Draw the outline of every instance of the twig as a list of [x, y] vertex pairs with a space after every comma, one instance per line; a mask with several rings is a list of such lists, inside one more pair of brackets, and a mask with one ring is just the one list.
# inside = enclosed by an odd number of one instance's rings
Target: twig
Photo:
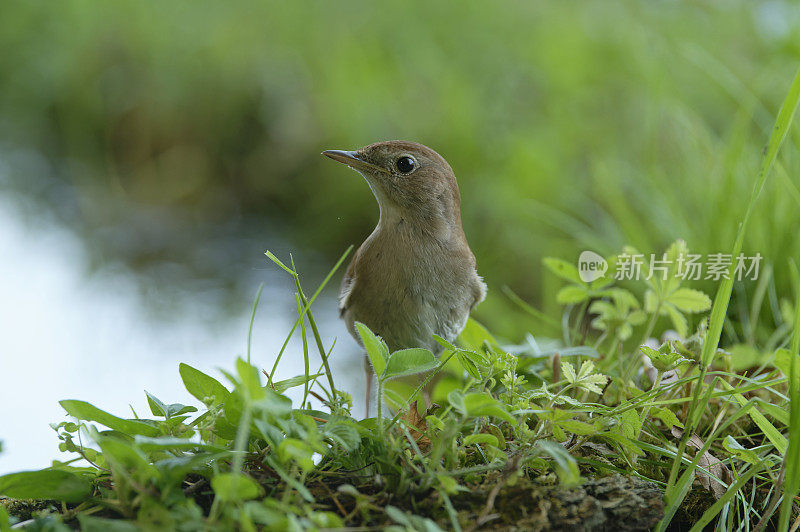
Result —
[[483, 510], [479, 515], [474, 525], [467, 530], [467, 532], [473, 532], [482, 525], [496, 518], [497, 514], [489, 515], [493, 508], [497, 497], [500, 491], [510, 477], [518, 470], [521, 457], [518, 455], [507, 462], [500, 479], [490, 492]]
[[789, 532], [796, 532], [800, 526], [800, 516], [799, 514], [796, 520], [795, 520], [790, 529]]
[[497, 518], [498, 514], [489, 515], [489, 512], [493, 509], [496, 498], [502, 488], [505, 485], [506, 479], [505, 477], [494, 486], [490, 492], [485, 506], [475, 523], [467, 532], [472, 532], [489, 521]]
[[183, 490], [184, 494], [188, 496], [199, 490], [202, 487], [208, 484], [207, 480], [205, 478], [201, 478], [201, 479], [194, 483], [189, 485], [188, 487]]

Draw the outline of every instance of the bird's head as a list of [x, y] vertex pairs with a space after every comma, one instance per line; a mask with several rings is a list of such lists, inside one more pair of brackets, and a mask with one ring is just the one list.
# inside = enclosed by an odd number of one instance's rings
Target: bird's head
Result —
[[459, 189], [453, 171], [445, 159], [433, 150], [421, 144], [396, 140], [375, 143], [354, 151], [326, 150], [322, 154], [347, 165], [363, 175], [376, 198], [381, 210], [381, 223], [406, 222], [413, 224], [429, 224], [436, 232], [461, 226]]

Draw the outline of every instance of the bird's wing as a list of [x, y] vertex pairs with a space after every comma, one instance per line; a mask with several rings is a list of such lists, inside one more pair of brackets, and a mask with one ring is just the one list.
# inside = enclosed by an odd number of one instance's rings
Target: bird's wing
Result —
[[340, 285], [339, 302], [339, 307], [340, 317], [343, 317], [349, 305], [349, 297], [356, 279], [355, 272], [355, 264], [361, 252], [361, 246], [356, 251], [349, 265]]

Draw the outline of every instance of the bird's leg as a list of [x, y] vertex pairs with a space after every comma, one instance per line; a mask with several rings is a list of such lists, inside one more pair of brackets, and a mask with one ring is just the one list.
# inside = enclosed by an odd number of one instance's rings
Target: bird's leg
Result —
[[366, 379], [365, 380], [365, 388], [366, 386], [365, 395], [366, 402], [365, 407], [365, 417], [368, 418], [370, 410], [371, 389], [373, 370], [369, 361], [367, 358], [365, 358], [364, 365]]

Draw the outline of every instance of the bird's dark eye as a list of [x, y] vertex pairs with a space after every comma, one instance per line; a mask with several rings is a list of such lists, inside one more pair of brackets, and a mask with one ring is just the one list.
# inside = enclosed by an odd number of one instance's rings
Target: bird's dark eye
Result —
[[407, 174], [411, 173], [415, 169], [416, 165], [415, 161], [412, 157], [408, 156], [403, 156], [398, 158], [395, 164], [397, 169], [400, 173]]

